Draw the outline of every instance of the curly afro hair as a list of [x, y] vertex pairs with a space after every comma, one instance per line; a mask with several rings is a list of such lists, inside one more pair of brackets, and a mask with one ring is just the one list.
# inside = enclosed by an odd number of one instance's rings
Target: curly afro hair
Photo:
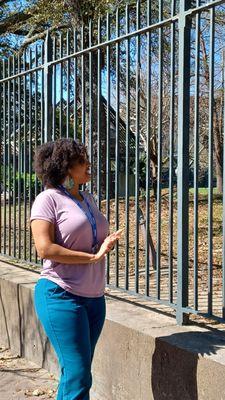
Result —
[[88, 155], [87, 150], [84, 144], [81, 144], [77, 141], [73, 139], [69, 138], [62, 138], [55, 141], [48, 142], [41, 145], [36, 148], [34, 158], [33, 167], [36, 174], [41, 180], [44, 186], [51, 186], [56, 187], [64, 181], [68, 174], [68, 169], [73, 167], [77, 162], [82, 164], [88, 161]]

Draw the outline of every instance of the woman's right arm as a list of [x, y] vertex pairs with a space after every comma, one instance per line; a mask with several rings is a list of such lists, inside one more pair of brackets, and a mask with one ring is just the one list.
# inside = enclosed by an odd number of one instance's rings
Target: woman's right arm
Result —
[[108, 236], [97, 254], [92, 254], [68, 249], [60, 245], [54, 243], [54, 224], [45, 220], [40, 220], [36, 219], [31, 221], [31, 227], [35, 245], [38, 255], [43, 259], [48, 259], [64, 264], [87, 264], [100, 261], [104, 257], [107, 252], [111, 250], [117, 239], [119, 239], [120, 233], [115, 233]]

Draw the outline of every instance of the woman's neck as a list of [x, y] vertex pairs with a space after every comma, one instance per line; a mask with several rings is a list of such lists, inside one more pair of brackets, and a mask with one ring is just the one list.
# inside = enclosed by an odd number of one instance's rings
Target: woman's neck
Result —
[[74, 182], [74, 186], [73, 188], [68, 190], [69, 189], [67, 189], [69, 193], [77, 199], [81, 201], [83, 200], [83, 199], [79, 192], [79, 184], [75, 183]]
[[[79, 184], [78, 184], [74, 182], [74, 185], [72, 189], [68, 189], [66, 188], [67, 191], [73, 196], [79, 200], [83, 201], [82, 200], [84, 199], [80, 196], [79, 191]], [[50, 188], [54, 188], [55, 190], [55, 187], [51, 185], [47, 185], [46, 187], [47, 189]]]

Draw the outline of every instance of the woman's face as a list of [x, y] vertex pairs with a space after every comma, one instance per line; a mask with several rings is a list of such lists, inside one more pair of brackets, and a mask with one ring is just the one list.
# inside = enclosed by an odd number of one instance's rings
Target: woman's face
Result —
[[83, 163], [82, 164], [78, 162], [72, 167], [68, 170], [69, 173], [73, 180], [78, 184], [83, 184], [91, 180], [91, 164], [88, 159]]

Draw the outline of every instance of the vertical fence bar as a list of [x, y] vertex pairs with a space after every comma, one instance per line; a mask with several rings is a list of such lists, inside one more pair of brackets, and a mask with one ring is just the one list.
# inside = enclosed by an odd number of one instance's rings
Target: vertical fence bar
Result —
[[[69, 138], [70, 134], [70, 59], [68, 59], [67, 62], [67, 105], [66, 124], [66, 137]], [[70, 51], [70, 32], [71, 31], [67, 30], [67, 55], [69, 55]]]
[[[120, 65], [119, 67], [120, 61], [120, 45], [118, 41], [116, 44], [116, 137], [115, 160], [115, 225], [115, 229], [118, 230], [119, 228], [119, 172], [119, 120], [120, 98]], [[115, 245], [115, 274], [116, 272], [115, 280], [115, 284], [118, 288], [119, 284], [119, 245], [118, 240]], [[117, 8], [116, 15], [116, 36], [119, 37], [120, 25], [119, 19], [120, 17], [119, 8]]]
[[222, 316], [224, 320], [225, 318], [225, 50], [223, 50], [223, 102], [223, 232], [222, 253], [223, 251], [222, 278], [223, 279], [222, 288], [223, 292], [222, 293], [223, 298], [222, 299]]
[[[129, 187], [130, 165], [130, 40], [131, 39], [127, 38], [126, 43], [126, 163], [125, 168], [126, 172], [125, 191], [125, 215], [126, 213], [125, 222], [125, 234], [126, 238], [125, 249], [125, 289], [128, 290], [129, 288]], [[126, 34], [129, 34], [130, 29], [130, 25], [129, 21], [130, 13], [129, 5], [126, 3]]]
[[[60, 96], [59, 103], [59, 126], [60, 138], [64, 137], [63, 136], [63, 64], [64, 63], [60, 62], [60, 67], [59, 80], [60, 78], [59, 89]], [[64, 57], [63, 56], [63, 36], [61, 32], [60, 34], [60, 45], [59, 43], [60, 58]]]
[[[44, 142], [44, 69], [42, 69], [41, 74], [41, 144], [45, 143]], [[41, 48], [41, 63], [43, 66], [44, 62], [44, 43], [42, 43]]]
[[[86, 112], [85, 86], [85, 58], [84, 54], [82, 54], [81, 59], [81, 99], [82, 107], [81, 105], [82, 113], [82, 143], [86, 144], [85, 143], [85, 133], [86, 125], [85, 127], [86, 121]], [[81, 48], [83, 51], [84, 47], [84, 27], [82, 24], [81, 31]]]
[[177, 197], [178, 215], [177, 224], [178, 228], [177, 233], [178, 262], [177, 269], [178, 273], [177, 302], [177, 314], [176, 312], [177, 323], [181, 325], [187, 322], [188, 316], [183, 312], [183, 308], [188, 306], [188, 267], [189, 263], [188, 252], [189, 214], [189, 133], [190, 111], [190, 42], [191, 20], [185, 15], [185, 11], [189, 8], [191, 4], [190, 0], [180, 0], [180, 6], [179, 29], [179, 78], [178, 101], [178, 159], [177, 182]]
[[[44, 69], [42, 69], [41, 74], [41, 144], [45, 143], [44, 142]], [[43, 66], [44, 62], [45, 54], [45, 50], [44, 43], [42, 43], [41, 48], [41, 63]], [[43, 184], [41, 184], [41, 190], [45, 189], [44, 188]], [[41, 264], [43, 267], [43, 259], [41, 259]]]
[[[56, 100], [57, 102], [56, 95], [56, 72], [57, 68], [55, 63], [53, 66], [52, 75], [52, 87], [53, 91], [52, 108], [52, 136], [54, 142], [56, 139]], [[56, 38], [54, 35], [53, 42], [53, 60], [56, 60]]]
[[[86, 80], [85, 61], [85, 56], [86, 55], [82, 54], [81, 59], [81, 107], [82, 113], [81, 117], [82, 133], [82, 143], [86, 145], [86, 91], [85, 93], [86, 87]], [[81, 32], [81, 49], [83, 50], [85, 46], [84, 41], [84, 26], [82, 23]], [[82, 184], [82, 190], [85, 190], [87, 186], [86, 182], [85, 184]]]
[[[147, 34], [147, 111], [146, 120], [147, 124], [146, 129], [146, 134], [147, 138], [146, 142], [147, 146], [146, 157], [146, 228], [145, 251], [145, 295], [149, 297], [150, 285], [149, 277], [150, 267], [150, 259], [149, 255], [150, 247], [149, 249], [150, 241], [150, 181], [150, 148], [151, 126], [151, 31], [148, 31]], [[148, 0], [147, 7], [147, 25], [150, 26], [151, 24], [151, 2], [152, 1]]]
[[[74, 139], [78, 138], [77, 137], [77, 57], [75, 57], [74, 60]], [[77, 32], [78, 31], [74, 30], [74, 52], [77, 52]]]
[[[106, 145], [107, 149], [106, 172], [106, 217], [109, 222], [110, 220], [110, 201], [111, 199], [110, 192], [111, 184], [110, 186], [111, 178], [111, 159], [110, 142], [111, 144], [110, 137], [110, 91], [111, 87], [110, 82], [111, 84], [110, 73], [110, 46], [108, 45], [106, 49], [107, 79], [107, 111], [106, 109], [107, 114], [106, 119], [107, 119], [106, 124]], [[107, 253], [106, 264], [106, 278], [107, 284], [109, 284], [110, 278], [110, 253]], [[109, 41], [110, 39], [110, 16], [107, 12], [106, 31], [106, 40]]]
[[[98, 106], [97, 113], [97, 194], [98, 192], [97, 204], [100, 211], [101, 207], [101, 49], [98, 49], [98, 56], [97, 77], [97, 102]], [[102, 42], [101, 41], [101, 19], [99, 16], [98, 23], [98, 43]]]
[[208, 190], [208, 311], [209, 315], [212, 315], [213, 284], [213, 124], [214, 102], [214, 57], [215, 23], [215, 12], [214, 8], [211, 8], [210, 13], [210, 44], [209, 77], [209, 142], [208, 146], [209, 158], [209, 167]]
[[[38, 73], [36, 70], [34, 77], [34, 125], [35, 145], [35, 150], [38, 145], [38, 101]], [[34, 57], [35, 67], [39, 66], [38, 65], [38, 48], [36, 44], [35, 49], [35, 53]], [[36, 199], [36, 197], [38, 193], [38, 183], [36, 173], [35, 175], [35, 191], [34, 195]], [[36, 255], [36, 251], [35, 249], [35, 253]]]
[[[2, 89], [3, 87], [1, 81], [0, 83], [0, 255], [2, 252], [2, 180], [3, 182], [2, 173], [2, 165], [3, 167], [2, 158], [2, 154], [3, 148], [2, 150], [3, 140], [3, 112], [2, 99], [3, 101], [2, 94]], [[0, 60], [0, 82], [3, 77], [2, 76], [3, 67], [2, 66], [3, 62], [4, 61]]]
[[[162, 185], [161, 187], [162, 165], [162, 114], [163, 110], [162, 105], [163, 97], [162, 99], [163, 81], [163, 29], [161, 26], [159, 29], [159, 70], [158, 75], [159, 73], [158, 96], [158, 147], [157, 151], [158, 155], [157, 170], [157, 244], [156, 265], [157, 271], [156, 269], [157, 275], [157, 298], [160, 299], [161, 295], [161, 193]], [[160, 0], [159, 5], [159, 21], [161, 21], [163, 17], [163, 13], [162, 0]]]
[[[21, 249], [22, 245], [21, 240], [21, 208], [22, 204], [21, 199], [22, 195], [21, 190], [21, 181], [22, 165], [21, 160], [22, 150], [21, 145], [22, 141], [21, 134], [21, 100], [22, 96], [21, 85], [21, 77], [18, 77], [18, 129], [18, 240], [17, 244], [18, 248], [18, 256], [19, 260], [21, 257]], [[18, 55], [18, 73], [22, 72], [21, 71], [21, 57], [22, 56]]]
[[[14, 77], [13, 82], [13, 108], [12, 106], [13, 112], [13, 257], [16, 258], [16, 248], [17, 242], [16, 238], [17, 232], [16, 219], [17, 221], [16, 214], [16, 114], [17, 116], [16, 107], [16, 80]], [[13, 75], [15, 75], [16, 74], [15, 57], [14, 55], [13, 57]]]
[[[36, 71], [34, 75], [34, 126], [35, 146], [35, 150], [38, 145], [38, 98], [38, 72]], [[38, 48], [36, 44], [34, 52], [35, 51], [34, 57], [35, 67], [39, 66], [38, 65]], [[35, 180], [34, 195], [36, 199], [36, 197], [38, 193], [38, 185], [37, 176], [35, 173]], [[34, 262], [37, 263], [38, 259], [38, 257], [36, 247], [34, 249]]]
[[50, 141], [52, 138], [52, 67], [47, 64], [51, 61], [52, 61], [52, 41], [49, 31], [46, 36], [45, 45], [45, 54], [44, 75], [44, 102], [45, 107], [44, 118], [44, 133], [45, 137], [44, 138], [45, 142]]
[[[11, 255], [11, 80], [9, 80], [8, 83], [8, 158], [7, 162], [8, 176], [8, 255]], [[9, 57], [8, 60], [8, 76], [10, 76], [11, 72], [11, 57]]]
[[[140, 131], [139, 133], [140, 127], [140, 36], [139, 33], [136, 37], [136, 106], [135, 104], [136, 112], [136, 121], [135, 132], [136, 136], [135, 145], [135, 224], [136, 228], [135, 241], [135, 292], [138, 293], [139, 291], [139, 218], [140, 216], [139, 205], [139, 151]], [[140, 27], [140, 2], [141, 1], [137, 0], [136, 5], [136, 29], [138, 30]]]
[[[195, 46], [195, 92], [194, 115], [194, 309], [197, 310], [198, 308], [198, 179], [199, 157], [199, 77], [200, 69], [199, 71], [200, 63], [200, 17], [199, 12], [196, 16], [196, 23]], [[199, 6], [199, 0], [198, 3]]]
[[[23, 255], [25, 261], [26, 259], [26, 250], [27, 234], [26, 230], [27, 210], [27, 198], [26, 194], [27, 178], [27, 142], [26, 138], [27, 132], [27, 74], [25, 74], [23, 79], [24, 103], [24, 107], [23, 111], [24, 115], [24, 125], [23, 136], [24, 134], [23, 143], [23, 208], [23, 241]], [[27, 57], [26, 50], [24, 50], [24, 59], [23, 57], [24, 65], [24, 72], [26, 69]]]
[[[90, 50], [89, 55], [89, 140], [88, 138], [89, 146], [89, 151], [91, 167], [91, 173], [93, 170], [93, 126], [92, 128], [93, 122], [93, 103], [92, 105], [93, 99], [93, 79], [92, 75], [93, 67], [92, 53]], [[93, 46], [92, 45], [92, 20], [90, 20], [89, 23], [89, 47]], [[93, 192], [93, 175], [89, 184], [89, 189], [92, 194]]]
[[[32, 102], [33, 104], [32, 97], [32, 74], [33, 73], [29, 74], [29, 210], [31, 214], [32, 200]], [[32, 235], [31, 226], [29, 223], [29, 260], [31, 263], [32, 259]], [[29, 67], [31, 70], [32, 66], [32, 51], [30, 48], [29, 53]]]
[[[172, 304], [173, 300], [173, 231], [173, 215], [174, 211], [173, 206], [173, 192], [174, 160], [174, 116], [175, 112], [174, 108], [175, 92], [175, 35], [175, 23], [171, 23], [171, 63], [170, 86], [170, 93], [171, 91], [170, 100], [170, 126], [169, 130], [170, 134], [170, 139], [169, 162], [169, 300]], [[173, 0], [171, 7], [171, 16], [175, 16], [175, 0]]]
[[[4, 142], [3, 149], [3, 213], [4, 211], [3, 218], [3, 253], [6, 254], [6, 147], [7, 149], [6, 142], [6, 84], [4, 81], [3, 86], [3, 144]], [[7, 77], [6, 76], [6, 63], [4, 58], [3, 60], [3, 78]]]

